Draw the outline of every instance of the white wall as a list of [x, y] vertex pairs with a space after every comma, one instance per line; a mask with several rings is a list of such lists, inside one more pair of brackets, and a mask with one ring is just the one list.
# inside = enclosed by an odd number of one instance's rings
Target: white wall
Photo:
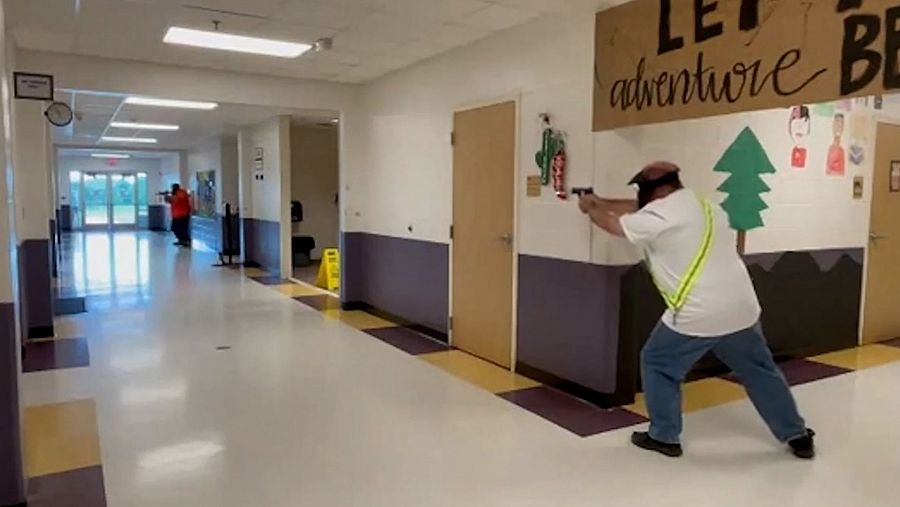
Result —
[[14, 144], [12, 91], [11, 72], [15, 66], [15, 50], [11, 40], [6, 38], [5, 24], [3, 22], [3, 5], [0, 3], [0, 302], [5, 303], [14, 302], [17, 297], [16, 279], [17, 275], [17, 267], [14, 263], [17, 240], [15, 228], [15, 219], [16, 213], [14, 184], [14, 159], [13, 148]]
[[[592, 182], [594, 161], [589, 102], [591, 97], [593, 40], [593, 18], [588, 15], [561, 15], [547, 17], [378, 80], [365, 88], [362, 102], [364, 114], [359, 118], [348, 118], [346, 143], [352, 143], [345, 177], [346, 229], [446, 243], [452, 214], [452, 149], [450, 143], [454, 111], [511, 98], [519, 99], [519, 181], [536, 171], [533, 160], [540, 143], [540, 113], [551, 112], [559, 127], [569, 132], [569, 184], [588, 185]], [[542, 198], [520, 202], [518, 239], [520, 252], [588, 261], [590, 257], [590, 227], [579, 215], [574, 203], [560, 203], [547, 190]]]
[[559, 201], [546, 186], [541, 198], [525, 197], [525, 177], [538, 173], [533, 154], [540, 148], [540, 113], [548, 112], [558, 128], [567, 133], [568, 161], [567, 187], [593, 185], [598, 194], [614, 197], [634, 197], [625, 184], [642, 165], [657, 159], [670, 159], [684, 166], [686, 183], [719, 201], [724, 197], [714, 191], [727, 175], [712, 172], [712, 167], [743, 126], [752, 126], [779, 172], [764, 178], [773, 189], [762, 197], [771, 207], [764, 214], [767, 228], [750, 232], [748, 239], [749, 252], [823, 248], [863, 247], [868, 226], [868, 199], [852, 200], [852, 178], [858, 174], [871, 181], [871, 145], [867, 145], [868, 159], [860, 168], [847, 163], [847, 177], [825, 177], [823, 157], [830, 143], [831, 119], [814, 117], [807, 171], [792, 171], [789, 166], [792, 141], [788, 133], [788, 111], [784, 109], [597, 133], [592, 132], [594, 17], [584, 13], [548, 16], [393, 74], [364, 86], [359, 111], [345, 119], [345, 141], [351, 147], [345, 166], [344, 229], [446, 243], [452, 212], [452, 151], [449, 141], [454, 111], [511, 97], [519, 98], [518, 241], [519, 253], [606, 264], [632, 263], [637, 259], [627, 246], [592, 227], [577, 210], [575, 200]]
[[291, 199], [300, 201], [304, 209], [304, 221], [292, 227], [294, 235], [311, 236], [316, 240], [317, 247], [312, 254], [313, 258], [319, 259], [324, 248], [337, 248], [339, 241], [339, 213], [334, 196], [339, 192], [338, 169], [338, 159], [339, 141], [337, 129], [329, 127], [292, 125], [291, 130], [291, 154], [292, 162]]
[[[770, 208], [761, 213], [765, 226], [747, 233], [747, 253], [753, 253], [832, 248], [861, 248], [866, 246], [869, 225], [876, 117], [871, 108], [856, 104], [851, 110], [835, 109], [847, 117], [843, 145], [848, 154], [851, 143], [864, 147], [865, 159], [858, 165], [847, 161], [845, 177], [826, 175], [826, 157], [833, 140], [832, 117], [815, 114], [819, 108], [811, 105], [810, 135], [805, 144], [808, 156], [805, 169], [794, 169], [791, 163], [791, 154], [795, 144], [788, 131], [791, 109], [776, 109], [626, 129], [596, 135], [596, 152], [616, 155], [598, 158], [596, 181], [603, 182], [603, 192], [620, 196], [634, 195], [625, 184], [642, 165], [654, 160], [671, 160], [683, 168], [684, 183], [715, 202], [723, 202], [727, 195], [717, 191], [729, 174], [713, 172], [713, 168], [743, 128], [750, 126], [778, 172], [761, 176], [772, 191], [760, 195]], [[595, 236], [594, 260], [598, 262], [629, 263], [637, 260], [631, 248], [598, 232]], [[857, 175], [865, 180], [864, 198], [853, 198], [853, 179]], [[859, 138], [851, 140], [851, 126], [855, 122], [859, 122], [855, 131]]]
[[[281, 253], [281, 276], [287, 278], [291, 273], [291, 233], [290, 210], [291, 184], [291, 157], [290, 126], [291, 118], [287, 116], [278, 116], [255, 126], [243, 128], [239, 131], [238, 141], [239, 147], [239, 188], [242, 217], [280, 223]], [[257, 148], [263, 149], [263, 167], [259, 180], [254, 159]]]
[[226, 203], [230, 203], [235, 214], [238, 209], [239, 200], [238, 181], [239, 176], [238, 159], [238, 142], [236, 136], [223, 136], [220, 147], [221, 156], [220, 154], [221, 168], [217, 183], [217, 208], [220, 213], [224, 214], [224, 207]]
[[49, 184], [51, 177], [51, 166], [49, 155], [52, 151], [47, 148], [51, 144], [49, 124], [43, 114], [45, 104], [39, 101], [19, 100], [15, 106], [14, 122], [16, 133], [14, 146], [15, 168], [15, 189], [17, 209], [16, 218], [16, 227], [20, 242], [29, 239], [48, 239], [50, 214], [52, 206], [52, 190]]

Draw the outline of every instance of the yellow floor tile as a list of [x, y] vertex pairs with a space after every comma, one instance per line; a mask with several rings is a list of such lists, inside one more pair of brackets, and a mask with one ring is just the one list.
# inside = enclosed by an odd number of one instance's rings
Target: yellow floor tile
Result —
[[503, 368], [458, 350], [444, 351], [418, 356], [426, 361], [454, 375], [493, 393], [500, 393], [540, 386], [540, 384]]
[[324, 295], [322, 291], [310, 286], [301, 284], [285, 284], [283, 285], [273, 286], [278, 292], [289, 297], [295, 297], [319, 295]]
[[[693, 412], [725, 404], [745, 398], [746, 394], [743, 388], [738, 384], [717, 378], [708, 378], [685, 384], [682, 389], [682, 409], [684, 413]], [[623, 408], [644, 416], [649, 417], [643, 393], [639, 393], [634, 404]]]
[[397, 324], [362, 311], [344, 311], [337, 309], [328, 309], [320, 312], [329, 319], [339, 320], [344, 323], [361, 330], [374, 329], [397, 326]]
[[95, 405], [93, 400], [82, 400], [70, 402], [30, 407], [25, 408], [24, 425], [24, 440], [27, 474], [29, 478], [100, 465], [101, 459]]
[[839, 367], [855, 370], [875, 367], [894, 362], [900, 361], [900, 348], [876, 344], [822, 355], [810, 358], [813, 361]]
[[266, 271], [262, 269], [258, 268], [243, 268], [242, 272], [245, 276], [250, 277], [254, 277], [269, 276], [270, 274]]

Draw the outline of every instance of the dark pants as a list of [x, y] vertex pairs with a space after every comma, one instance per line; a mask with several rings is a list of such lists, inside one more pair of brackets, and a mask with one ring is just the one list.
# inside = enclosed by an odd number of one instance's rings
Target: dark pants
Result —
[[806, 426], [783, 375], [775, 364], [759, 325], [725, 336], [706, 338], [698, 338], [680, 334], [659, 323], [642, 351], [641, 359], [643, 385], [651, 422], [650, 437], [666, 443], [679, 443], [682, 426], [681, 401], [681, 384], [691, 367], [706, 353], [711, 351], [724, 363], [732, 369], [748, 393], [751, 401], [776, 438], [783, 442], [806, 435]]
[[191, 242], [190, 229], [190, 216], [186, 216], [172, 219], [171, 227], [172, 231], [175, 235], [178, 242], [184, 244], [188, 244]]

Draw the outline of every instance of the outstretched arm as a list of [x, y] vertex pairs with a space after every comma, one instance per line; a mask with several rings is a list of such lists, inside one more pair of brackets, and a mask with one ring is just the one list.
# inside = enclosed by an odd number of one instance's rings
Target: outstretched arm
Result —
[[579, 203], [579, 207], [583, 213], [589, 216], [593, 223], [610, 234], [620, 237], [626, 237], [621, 224], [621, 216], [633, 213], [637, 210], [636, 202], [632, 200], [616, 199], [604, 199], [592, 194], [581, 196]]

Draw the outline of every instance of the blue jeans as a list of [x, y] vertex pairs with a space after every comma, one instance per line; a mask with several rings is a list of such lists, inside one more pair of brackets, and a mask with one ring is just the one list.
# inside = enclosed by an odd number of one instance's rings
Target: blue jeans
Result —
[[679, 443], [682, 430], [681, 397], [681, 385], [686, 375], [695, 363], [707, 352], [712, 351], [724, 363], [730, 367], [744, 386], [756, 409], [777, 439], [783, 443], [806, 435], [806, 426], [783, 375], [776, 365], [759, 325], [725, 336], [709, 338], [699, 338], [677, 333], [664, 324], [659, 322], [641, 353], [641, 369], [643, 385], [651, 422], [649, 433], [652, 438], [665, 443]]

